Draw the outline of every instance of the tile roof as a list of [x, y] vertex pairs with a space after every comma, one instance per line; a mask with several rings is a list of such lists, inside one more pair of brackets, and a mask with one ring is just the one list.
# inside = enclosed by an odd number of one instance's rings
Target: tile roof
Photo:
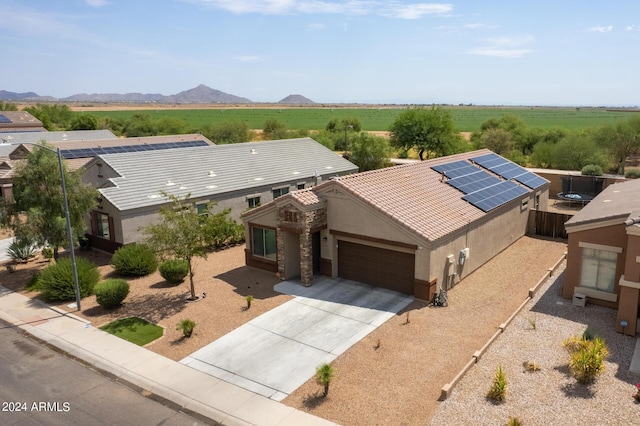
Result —
[[323, 196], [317, 193], [311, 188], [305, 188], [307, 189], [297, 190], [290, 193], [291, 198], [295, 199], [297, 201], [302, 205], [308, 206], [317, 204], [322, 202], [326, 199]]
[[620, 219], [621, 224], [629, 217], [637, 217], [640, 213], [640, 179], [636, 179], [610, 185], [606, 188], [569, 220], [565, 223], [565, 227], [570, 228], [577, 225], [582, 225], [610, 219]]
[[11, 131], [18, 131], [22, 128], [30, 127], [35, 128], [42, 128], [42, 122], [27, 112], [25, 111], [0, 111], [0, 115], [4, 116], [10, 122], [4, 122], [4, 119], [0, 123], [0, 129], [11, 129]]
[[192, 198], [198, 198], [218, 195], [241, 190], [304, 180], [320, 175], [324, 180], [340, 174], [357, 172], [357, 167], [310, 138], [302, 138], [274, 141], [256, 142], [154, 151], [103, 155], [92, 161], [102, 161], [121, 176], [111, 180], [115, 186], [99, 189], [104, 197], [122, 211], [152, 205], [164, 204], [166, 200], [159, 196], [161, 190], [180, 197], [190, 193]]
[[78, 130], [76, 131], [64, 131], [38, 132], [4, 133], [0, 134], [0, 143], [10, 143], [14, 145], [22, 143], [38, 143], [43, 140], [49, 143], [61, 143], [73, 141], [89, 141], [103, 139], [117, 139], [117, 136], [108, 130]]
[[470, 223], [492, 213], [485, 213], [462, 199], [463, 193], [442, 181], [441, 174], [431, 169], [432, 166], [465, 159], [491, 152], [487, 150], [481, 150], [409, 164], [362, 173], [338, 179], [335, 183], [376, 208], [384, 214], [427, 239], [433, 241], [466, 226]]
[[[464, 194], [442, 180], [442, 175], [430, 168], [435, 165], [464, 160], [492, 152], [485, 149], [460, 154], [339, 177], [312, 188], [292, 192], [245, 214], [250, 215], [263, 209], [268, 209], [275, 203], [285, 202], [290, 197], [307, 206], [324, 200], [323, 194], [337, 186], [373, 207], [380, 212], [429, 241], [434, 241], [458, 230], [481, 218], [499, 215], [503, 210], [499, 208], [486, 213], [461, 198]], [[512, 205], [520, 202], [514, 200], [506, 204]], [[525, 188], [529, 194], [533, 191]], [[314, 198], [311, 194], [318, 194]]]

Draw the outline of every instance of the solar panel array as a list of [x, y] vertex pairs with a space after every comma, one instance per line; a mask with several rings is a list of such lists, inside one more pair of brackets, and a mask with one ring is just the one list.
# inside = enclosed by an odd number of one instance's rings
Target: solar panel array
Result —
[[520, 166], [493, 153], [492, 153], [472, 158], [470, 159], [472, 161], [489, 170], [506, 179], [513, 179], [532, 189], [536, 189], [546, 183], [546, 180], [528, 171]]
[[528, 193], [529, 191], [511, 180], [503, 180], [464, 160], [437, 165], [430, 167], [447, 178], [446, 183], [456, 188], [465, 194], [462, 198], [485, 212], [492, 210], [508, 202]]
[[170, 149], [206, 146], [210, 144], [203, 140], [196, 140], [194, 141], [187, 141], [150, 144], [129, 145], [106, 147], [97, 147], [60, 150], [60, 151], [63, 158], [67, 159], [95, 157], [99, 155], [110, 154], [135, 152]]
[[11, 120], [7, 117], [4, 115], [0, 114], [0, 123], [5, 124], [12, 123], [12, 120]]

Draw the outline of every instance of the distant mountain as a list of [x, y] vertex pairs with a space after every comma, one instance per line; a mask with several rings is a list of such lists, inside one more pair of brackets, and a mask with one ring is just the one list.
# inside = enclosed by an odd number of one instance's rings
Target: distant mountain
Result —
[[106, 103], [162, 103], [191, 104], [200, 103], [204, 104], [211, 103], [227, 104], [242, 103], [253, 103], [249, 99], [225, 93], [218, 90], [212, 89], [204, 85], [200, 85], [192, 89], [184, 91], [174, 95], [167, 96], [160, 94], [129, 93], [123, 94], [112, 93], [100, 94], [96, 93], [92, 94], [81, 93], [64, 98], [55, 98], [47, 96], [40, 96], [33, 92], [25, 93], [17, 93], [0, 90], [0, 99], [12, 101], [24, 100], [35, 101], [87, 102]]
[[292, 94], [284, 98], [277, 103], [284, 104], [314, 104], [315, 102], [301, 95], [296, 94]]
[[0, 90], [0, 99], [3, 100], [13, 101], [30, 100], [43, 100], [54, 99], [50, 97], [42, 97], [37, 94], [33, 92], [20, 93], [12, 92], [4, 90]]

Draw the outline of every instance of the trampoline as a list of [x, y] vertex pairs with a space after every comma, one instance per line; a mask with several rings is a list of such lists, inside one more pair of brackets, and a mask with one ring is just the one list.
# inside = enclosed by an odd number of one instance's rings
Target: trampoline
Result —
[[594, 197], [593, 195], [577, 193], [575, 192], [568, 192], [566, 193], [562, 192], [557, 194], [558, 200], [563, 201], [569, 202], [570, 205], [573, 202], [579, 203], [583, 205], [583, 206], [591, 201]]

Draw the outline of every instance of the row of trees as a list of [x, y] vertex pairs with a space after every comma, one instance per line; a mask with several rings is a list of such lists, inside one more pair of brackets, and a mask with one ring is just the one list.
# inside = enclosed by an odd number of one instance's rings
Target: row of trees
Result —
[[[66, 105], [38, 104], [24, 109], [40, 119], [48, 130], [75, 130], [108, 129], [118, 135], [132, 137], [194, 133], [201, 133], [216, 144], [235, 143], [261, 139], [268, 140], [311, 136], [329, 149], [351, 153], [349, 158], [363, 170], [383, 167], [393, 152], [400, 157], [406, 157], [413, 153], [421, 159], [447, 155], [480, 148], [487, 148], [524, 166], [578, 170], [589, 164], [596, 165], [607, 171], [625, 174], [625, 160], [640, 151], [640, 117], [635, 115], [614, 125], [602, 126], [574, 132], [563, 128], [545, 129], [527, 126], [522, 119], [509, 115], [484, 121], [478, 131], [472, 133], [470, 144], [455, 128], [450, 110], [438, 106], [409, 108], [400, 113], [390, 127], [389, 141], [364, 131], [358, 118], [331, 119], [323, 129], [311, 131], [304, 129], [288, 129], [285, 123], [274, 118], [265, 121], [260, 136], [244, 122], [234, 121], [206, 125], [199, 129], [194, 129], [183, 120], [167, 117], [154, 119], [148, 114], [135, 114], [128, 119], [108, 118], [99, 119], [89, 114], [73, 114]], [[0, 103], [0, 109], [16, 109], [14, 104]]]

